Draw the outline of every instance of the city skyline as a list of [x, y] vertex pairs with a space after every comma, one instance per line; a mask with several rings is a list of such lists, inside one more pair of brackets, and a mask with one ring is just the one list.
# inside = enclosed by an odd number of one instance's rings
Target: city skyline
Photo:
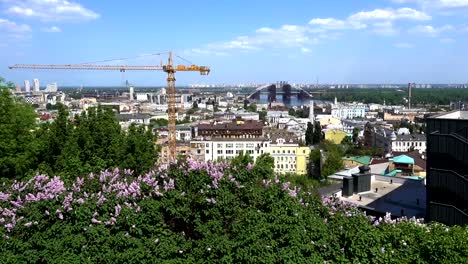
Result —
[[[19, 63], [54, 63], [58, 64], [79, 63], [117, 58], [140, 57], [136, 59], [115, 61], [111, 63], [152, 65], [157, 64], [166, 57], [142, 55], [170, 50], [196, 64], [209, 66], [213, 69], [209, 76], [200, 76], [196, 74], [176, 74], [178, 86], [199, 83], [268, 83], [279, 79], [300, 83], [315, 83], [318, 76], [321, 83], [467, 83], [468, 70], [463, 65], [468, 52], [464, 47], [468, 42], [468, 25], [465, 21], [468, 14], [468, 0], [402, 0], [356, 1], [345, 3], [334, 1], [319, 4], [306, 1], [294, 1], [282, 4], [262, 1], [239, 3], [219, 3], [215, 1], [206, 1], [202, 4], [192, 2], [175, 5], [145, 1], [138, 5], [121, 3], [111, 6], [105, 3], [90, 1], [0, 0], [0, 34], [5, 41], [1, 45], [0, 62], [0, 76], [19, 84], [38, 77], [43, 84], [57, 82], [61, 85], [120, 85], [126, 80], [138, 86], [165, 85], [165, 74], [152, 72], [138, 73], [128, 72], [124, 74], [118, 72], [9, 70], [8, 65]], [[188, 63], [177, 58], [176, 63]]]

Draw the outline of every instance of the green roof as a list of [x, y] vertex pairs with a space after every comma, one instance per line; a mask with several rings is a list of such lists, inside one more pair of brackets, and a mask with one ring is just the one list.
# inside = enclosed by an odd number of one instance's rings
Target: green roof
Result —
[[369, 156], [346, 156], [348, 157], [344, 157], [343, 160], [348, 160], [357, 162], [364, 165], [369, 165], [371, 161], [371, 157]]
[[395, 163], [410, 164], [415, 164], [414, 159], [406, 155], [402, 155], [395, 157], [389, 160], [392, 161]]
[[396, 176], [396, 174], [403, 172], [400, 170], [394, 170], [385, 175], [388, 176], [392, 176], [392, 177]]

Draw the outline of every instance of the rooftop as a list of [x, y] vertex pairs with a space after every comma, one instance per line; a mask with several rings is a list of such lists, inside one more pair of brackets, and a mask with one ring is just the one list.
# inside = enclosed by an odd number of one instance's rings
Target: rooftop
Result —
[[371, 157], [369, 156], [347, 156], [342, 158], [344, 159], [342, 160], [347, 160], [354, 161], [360, 163], [364, 165], [369, 165], [371, 161]]
[[426, 135], [424, 134], [404, 134], [402, 135], [397, 135], [397, 140], [400, 141], [426, 141]]
[[410, 164], [415, 164], [414, 159], [406, 155], [401, 155], [390, 159], [388, 160], [395, 162], [393, 163]]
[[222, 123], [218, 123], [214, 122], [209, 124], [199, 124], [198, 127], [199, 130], [231, 130], [229, 131], [236, 130], [254, 129], [261, 130], [263, 127], [263, 123], [259, 121], [251, 120], [243, 120], [242, 123], [237, 123], [235, 119], [234, 121], [230, 122]]
[[436, 116], [433, 118], [442, 119], [461, 119], [468, 120], [468, 111], [457, 111], [453, 112]]
[[[341, 197], [340, 200], [351, 202], [360, 206], [366, 207], [373, 210], [381, 212], [389, 212], [393, 215], [401, 215], [402, 209], [405, 216], [412, 217], [412, 216], [421, 217], [425, 217], [426, 193], [425, 185], [421, 181], [411, 180], [403, 180], [381, 176], [383, 178], [393, 179], [392, 183], [388, 180], [376, 180], [371, 182], [371, 191], [369, 192], [358, 194], [348, 197]], [[375, 191], [377, 187], [377, 193]]]

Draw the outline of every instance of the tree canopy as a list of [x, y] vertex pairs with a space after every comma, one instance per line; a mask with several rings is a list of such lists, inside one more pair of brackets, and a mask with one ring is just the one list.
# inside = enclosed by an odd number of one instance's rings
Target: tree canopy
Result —
[[54, 122], [39, 125], [36, 121], [37, 116], [31, 106], [14, 97], [6, 88], [1, 88], [0, 96], [0, 178], [18, 179], [31, 176], [38, 172], [51, 175], [59, 174], [63, 177], [74, 177], [92, 172], [97, 172], [109, 168], [123, 167], [134, 170], [138, 174], [144, 172], [153, 167], [158, 157], [158, 150], [154, 143], [156, 139], [150, 130], [132, 125], [127, 132], [122, 130], [112, 110], [99, 107], [89, 109], [74, 117], [70, 116], [68, 110], [61, 104], [57, 105], [58, 113]]
[[353, 206], [333, 198], [316, 196], [313, 192], [304, 192], [292, 184], [275, 177], [271, 165], [271, 157], [263, 154], [254, 165], [246, 155], [231, 162], [206, 163], [189, 160], [166, 166], [158, 167], [143, 175], [135, 178], [130, 170], [110, 170], [77, 178], [68, 183], [57, 177], [38, 175], [30, 180], [0, 187], [0, 205], [3, 210], [0, 229], [0, 257], [3, 263], [35, 262], [144, 263], [260, 263], [325, 263], [466, 263], [468, 256], [467, 227], [449, 227], [439, 224], [425, 224], [417, 219], [392, 219], [389, 214], [383, 218], [368, 217]]

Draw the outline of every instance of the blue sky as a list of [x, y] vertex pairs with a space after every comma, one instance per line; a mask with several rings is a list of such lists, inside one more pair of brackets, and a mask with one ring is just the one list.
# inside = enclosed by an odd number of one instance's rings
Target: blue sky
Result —
[[[39, 78], [42, 84], [57, 81], [59, 85], [121, 85], [125, 79], [137, 86], [164, 85], [165, 75], [161, 72], [128, 72], [124, 74], [117, 72], [8, 70], [6, 66], [17, 63], [67, 64], [133, 57], [171, 50], [196, 64], [212, 66], [210, 76], [201, 76], [194, 73], [177, 73], [178, 85], [198, 83], [231, 83], [288, 81], [314, 84], [318, 76], [320, 83], [464, 83], [468, 82], [468, 0], [401, 0], [257, 1], [115, 1], [66, 0], [0, 0], [0, 76], [20, 84], [25, 79]], [[119, 61], [114, 63], [138, 65], [157, 64], [165, 57], [151, 56]]]

